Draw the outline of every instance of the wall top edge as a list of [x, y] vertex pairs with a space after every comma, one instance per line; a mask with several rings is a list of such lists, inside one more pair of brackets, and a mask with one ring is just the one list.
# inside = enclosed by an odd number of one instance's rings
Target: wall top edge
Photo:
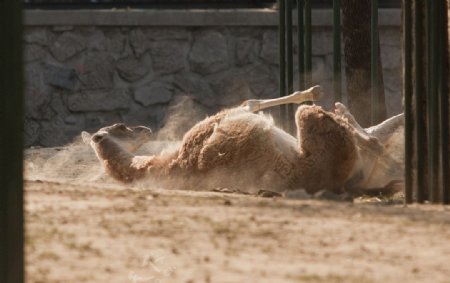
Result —
[[[216, 10], [212, 9], [202, 10], [195, 9], [183, 10], [160, 10], [148, 9], [142, 10], [134, 9], [132, 10], [120, 9], [114, 10], [24, 10], [24, 24], [27, 26], [138, 26], [184, 26], [188, 27], [197, 26], [278, 26], [278, 20], [277, 11], [272, 9], [230, 9]], [[380, 9], [378, 17], [380, 26], [400, 26], [401, 18], [401, 14], [400, 9]], [[333, 22], [333, 11], [330, 9], [312, 10], [312, 26], [319, 27], [332, 26]], [[296, 11], [293, 12], [294, 24], [296, 21]]]

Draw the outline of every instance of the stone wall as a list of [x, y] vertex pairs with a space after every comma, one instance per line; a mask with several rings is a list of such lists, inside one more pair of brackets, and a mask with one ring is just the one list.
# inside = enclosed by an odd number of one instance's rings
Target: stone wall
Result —
[[[121, 23], [104, 21], [109, 24], [82, 22], [61, 17], [43, 25], [33, 11], [26, 14], [25, 47], [25, 101], [26, 113], [24, 130], [26, 145], [57, 146], [70, 142], [83, 130], [93, 131], [103, 126], [122, 121], [126, 123], [147, 125], [156, 131], [160, 129], [161, 138], [176, 139], [195, 122], [220, 109], [238, 104], [245, 99], [277, 97], [278, 83], [278, 48], [276, 15], [273, 11], [269, 14], [270, 22], [257, 18], [250, 23], [230, 20], [224, 24], [201, 23], [192, 19], [177, 26], [163, 23], [138, 23], [128, 18]], [[387, 25], [380, 28], [381, 50], [389, 115], [401, 112], [400, 47], [400, 28], [394, 25]], [[313, 82], [324, 86], [328, 97], [320, 103], [326, 107], [332, 106], [332, 29], [326, 20], [313, 26]]]

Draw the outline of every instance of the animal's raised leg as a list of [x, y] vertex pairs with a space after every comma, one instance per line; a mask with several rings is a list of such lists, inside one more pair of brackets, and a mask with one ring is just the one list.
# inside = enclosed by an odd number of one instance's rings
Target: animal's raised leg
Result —
[[350, 125], [354, 127], [356, 131], [358, 131], [360, 134], [367, 135], [367, 133], [359, 124], [354, 117], [349, 111], [347, 107], [343, 104], [339, 102], [336, 102], [335, 105], [335, 114], [344, 118], [348, 120], [347, 121]]
[[357, 123], [353, 116], [344, 105], [340, 103], [335, 103], [336, 109], [335, 113], [339, 117], [343, 117], [354, 136], [356, 143], [360, 150], [360, 164], [362, 180], [356, 185], [364, 192], [374, 189], [377, 191], [390, 192], [398, 191], [398, 186], [391, 186], [392, 181], [401, 182], [402, 174], [402, 165], [401, 158], [398, 157], [398, 147], [402, 143], [397, 138], [402, 136], [402, 128], [404, 124], [404, 118], [402, 114], [392, 117], [381, 123], [370, 128], [364, 129]]
[[352, 133], [355, 139], [357, 144], [361, 149], [370, 152], [372, 156], [378, 155], [383, 151], [382, 145], [377, 138], [370, 135], [366, 132], [366, 130], [361, 127], [354, 117], [342, 103], [337, 102], [335, 105], [335, 113], [337, 117], [343, 117], [343, 124], [347, 126]]
[[317, 101], [321, 97], [322, 91], [321, 86], [314, 86], [307, 90], [294, 92], [293, 94], [286, 96], [273, 99], [266, 99], [260, 100], [254, 99], [248, 100], [243, 103], [243, 106], [247, 108], [248, 111], [255, 112], [271, 107], [291, 103], [300, 104], [307, 101]]
[[396, 132], [401, 128], [404, 127], [404, 114], [402, 113], [388, 119], [377, 125], [365, 129], [368, 134], [376, 137], [383, 143], [384, 143]]
[[404, 117], [403, 113], [392, 117], [388, 119], [377, 125], [367, 128], [363, 129], [359, 124], [354, 117], [349, 111], [346, 106], [341, 103], [337, 102], [335, 105], [335, 112], [337, 115], [345, 118], [351, 126], [353, 126], [358, 133], [364, 136], [367, 135], [375, 137], [382, 143], [384, 144], [399, 128], [404, 126]]

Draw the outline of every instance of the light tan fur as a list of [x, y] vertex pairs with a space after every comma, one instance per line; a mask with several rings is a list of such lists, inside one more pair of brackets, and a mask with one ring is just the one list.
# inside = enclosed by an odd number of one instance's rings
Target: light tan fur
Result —
[[[300, 106], [294, 116], [297, 127], [297, 139], [275, 126], [271, 118], [262, 114], [256, 114], [248, 109], [248, 102], [242, 106], [222, 111], [198, 123], [185, 134], [180, 147], [173, 152], [154, 156], [135, 156], [126, 145], [130, 140], [142, 138], [142, 132], [134, 132], [132, 128], [127, 127], [126, 135], [116, 129], [124, 126], [120, 124], [101, 129], [89, 139], [85, 137], [90, 143], [109, 175], [122, 182], [129, 182], [147, 177], [158, 182], [171, 182], [177, 186], [191, 187], [196, 186], [201, 189], [211, 189], [218, 186], [225, 187], [245, 186], [262, 188], [279, 191], [298, 189], [305, 189], [311, 193], [321, 190], [328, 190], [338, 193], [354, 188], [366, 188], [367, 182], [375, 175], [385, 178], [382, 174], [386, 164], [377, 167], [378, 157], [384, 161], [389, 159], [389, 153], [376, 137], [369, 134], [356, 123], [343, 105], [336, 113], [328, 112], [317, 106]], [[372, 162], [368, 171], [365, 164], [361, 164], [368, 161]], [[386, 185], [397, 179], [382, 180]], [[384, 143], [390, 144], [389, 137]], [[278, 102], [271, 100], [270, 104]]]

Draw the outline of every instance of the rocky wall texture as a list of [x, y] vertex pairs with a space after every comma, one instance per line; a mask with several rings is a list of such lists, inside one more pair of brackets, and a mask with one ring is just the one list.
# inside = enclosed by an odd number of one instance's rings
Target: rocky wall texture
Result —
[[[272, 98], [278, 95], [278, 37], [276, 27], [93, 27], [56, 26], [52, 27], [27, 27], [24, 38], [25, 48], [25, 101], [26, 113], [24, 131], [27, 146], [58, 146], [72, 141], [82, 130], [93, 131], [103, 126], [118, 122], [147, 125], [156, 131], [160, 130], [160, 138], [177, 139], [195, 122], [223, 108], [234, 106], [248, 98]], [[401, 94], [400, 29], [391, 27], [380, 30], [382, 60], [387, 100], [388, 113], [392, 115], [401, 111]], [[313, 84], [322, 84], [328, 96], [319, 103], [328, 108], [332, 106], [332, 35], [331, 28], [316, 28], [313, 33]]]

